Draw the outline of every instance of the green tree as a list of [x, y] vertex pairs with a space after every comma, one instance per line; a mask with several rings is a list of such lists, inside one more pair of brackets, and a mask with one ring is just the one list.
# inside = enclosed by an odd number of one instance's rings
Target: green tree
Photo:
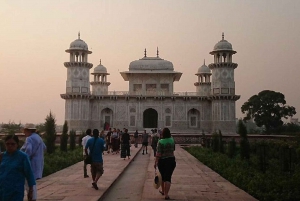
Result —
[[297, 113], [294, 107], [286, 105], [285, 97], [282, 93], [269, 90], [265, 90], [253, 96], [246, 102], [242, 105], [241, 110], [243, 114], [247, 114], [246, 115], [243, 120], [249, 120], [253, 117], [256, 124], [258, 127], [265, 126], [265, 132], [268, 134], [272, 132], [275, 129], [283, 125], [283, 121], [280, 119], [291, 117]]
[[70, 133], [70, 150], [74, 150], [76, 146], [76, 131], [75, 130], [71, 130]]
[[68, 126], [67, 121], [65, 121], [63, 127], [62, 136], [61, 134], [60, 141], [60, 150], [66, 152], [67, 152], [68, 140]]
[[55, 150], [56, 131], [56, 122], [55, 118], [51, 112], [51, 110], [48, 116], [47, 114], [45, 125], [45, 135], [44, 133], [45, 139], [45, 143], [47, 147], [47, 152], [50, 154], [54, 152]]

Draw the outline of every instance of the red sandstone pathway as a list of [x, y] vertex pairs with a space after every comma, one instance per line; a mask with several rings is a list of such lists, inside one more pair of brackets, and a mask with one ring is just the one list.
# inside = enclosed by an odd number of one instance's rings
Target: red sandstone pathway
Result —
[[[226, 180], [218, 174], [200, 162], [194, 157], [187, 152], [178, 145], [176, 145], [175, 155], [177, 164], [174, 172], [172, 178], [172, 184], [169, 196], [177, 201], [255, 201], [256, 199], [251, 196], [244, 191], [238, 188]], [[157, 190], [153, 188], [153, 184], [154, 166], [154, 156], [149, 159], [151, 160], [148, 167], [148, 178], [145, 182], [143, 194], [143, 201], [147, 201], [162, 200], [164, 199]]]
[[[175, 153], [177, 165], [172, 178], [172, 186], [169, 194], [171, 198], [180, 201], [227, 201], [231, 200], [238, 201], [252, 201], [256, 200], [248, 194], [235, 186], [201, 163], [178, 145], [177, 145]], [[124, 170], [129, 164], [136, 154], [141, 154], [136, 148], [132, 147], [131, 150], [132, 159], [130, 161], [121, 159], [120, 156], [108, 154], [104, 155], [104, 174], [100, 179], [98, 183], [99, 189], [98, 191], [91, 187], [91, 178], [83, 178], [83, 162], [80, 162], [72, 166], [44, 178], [38, 181], [38, 201], [97, 201], [103, 194], [113, 183]], [[151, 155], [148, 167], [147, 178], [144, 183], [142, 199], [144, 201], [164, 200], [164, 197], [159, 194], [158, 190], [153, 188], [154, 164], [154, 158], [152, 153], [150, 152]], [[134, 188], [134, 184], [129, 184], [127, 188]], [[127, 194], [123, 200], [128, 200]]]
[[91, 185], [92, 181], [90, 172], [88, 167], [89, 178], [83, 178], [83, 162], [80, 162], [74, 165], [55, 173], [41, 179], [37, 181], [38, 195], [38, 201], [97, 201], [103, 194], [113, 183], [124, 170], [132, 161], [139, 150], [141, 146], [138, 148], [131, 147], [131, 158], [129, 161], [128, 159], [124, 160], [120, 158], [120, 155], [114, 155], [105, 153], [103, 157], [104, 161], [104, 172], [103, 176], [99, 179], [98, 184], [99, 190], [95, 190]]

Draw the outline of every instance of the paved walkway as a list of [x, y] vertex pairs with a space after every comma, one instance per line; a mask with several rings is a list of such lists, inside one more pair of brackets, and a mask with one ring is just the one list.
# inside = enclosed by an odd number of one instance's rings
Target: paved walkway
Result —
[[[177, 201], [246, 201], [255, 201], [256, 199], [251, 196], [244, 191], [238, 188], [226, 180], [218, 174], [200, 162], [186, 151], [178, 145], [176, 145], [175, 155], [177, 164], [172, 177], [172, 184], [169, 196]], [[154, 175], [155, 171], [153, 166], [155, 158], [151, 156], [150, 161], [148, 168], [148, 178], [145, 182], [143, 194], [143, 201], [148, 201], [161, 200], [164, 198], [157, 190], [153, 188], [153, 183]]]
[[138, 148], [131, 147], [131, 158], [129, 161], [128, 159], [124, 160], [120, 158], [120, 155], [104, 154], [104, 172], [103, 176], [99, 179], [98, 184], [99, 190], [95, 190], [91, 185], [92, 181], [90, 171], [89, 173], [90, 178], [83, 178], [83, 162], [80, 162], [74, 165], [55, 173], [41, 179], [37, 181], [38, 195], [38, 200], [41, 201], [97, 201], [103, 194], [115, 181], [118, 177], [133, 160], [135, 156], [138, 152], [141, 146]]
[[[137, 148], [131, 147], [131, 160], [124, 160], [118, 155], [104, 154], [104, 174], [98, 182], [99, 190], [93, 189], [91, 185], [91, 178], [83, 178], [83, 162], [80, 162], [72, 166], [44, 178], [38, 181], [38, 201], [97, 201], [116, 180], [118, 177], [134, 159], [136, 154], [141, 154]], [[242, 190], [238, 188], [198, 161], [178, 145], [176, 145], [176, 157], [177, 165], [172, 178], [172, 186], [169, 194], [171, 198], [180, 201], [227, 201], [231, 200], [246, 201], [254, 201], [255, 199]], [[149, 163], [147, 176], [144, 183], [142, 199], [144, 201], [164, 200], [164, 197], [159, 194], [158, 190], [153, 188], [154, 170], [154, 161], [153, 152], [149, 153], [151, 154]], [[128, 184], [128, 188], [134, 188], [134, 183]], [[128, 197], [123, 199], [128, 201]]]

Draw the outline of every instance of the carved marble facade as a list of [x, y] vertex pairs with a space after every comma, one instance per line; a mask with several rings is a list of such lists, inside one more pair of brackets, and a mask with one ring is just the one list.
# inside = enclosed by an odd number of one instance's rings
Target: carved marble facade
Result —
[[85, 42], [81, 40], [79, 35], [78, 39], [72, 42], [69, 49], [65, 51], [70, 54], [70, 61], [65, 63], [67, 71], [66, 93], [60, 96], [66, 100], [65, 105], [65, 118], [69, 124], [69, 128], [82, 131], [88, 128], [97, 128], [101, 131], [107, 123], [112, 127], [123, 129], [125, 127], [131, 131], [144, 129], [169, 127], [172, 132], [191, 133], [210, 133], [218, 129], [225, 133], [235, 133], [235, 101], [241, 97], [235, 94], [234, 70], [238, 65], [232, 62], [232, 55], [236, 53], [232, 48], [232, 45], [222, 37], [222, 40], [215, 45], [213, 51], [209, 53], [214, 56], [214, 63], [207, 65], [203, 64], [198, 70], [196, 74], [198, 79], [195, 83], [195, 92], [174, 92], [174, 87], [173, 83], [180, 80], [182, 73], [174, 71], [172, 62], [160, 58], [158, 50], [156, 57], [148, 57], [146, 50], [143, 58], [130, 63], [128, 71], [124, 71], [120, 73], [124, 80], [129, 82], [129, 88], [128, 92], [109, 91], [108, 73], [106, 68], [101, 63], [93, 70], [92, 74], [94, 79], [90, 82], [89, 78], [90, 70], [93, 65], [88, 62], [87, 55], [92, 53]]

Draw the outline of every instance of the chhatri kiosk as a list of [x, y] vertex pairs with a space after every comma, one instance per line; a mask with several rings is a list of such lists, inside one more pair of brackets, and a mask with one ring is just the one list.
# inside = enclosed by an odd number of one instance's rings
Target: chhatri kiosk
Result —
[[105, 123], [112, 127], [121, 129], [125, 127], [131, 130], [138, 130], [169, 127], [172, 132], [199, 133], [210, 133], [218, 129], [227, 134], [236, 133], [236, 122], [235, 102], [241, 97], [235, 94], [234, 69], [239, 65], [232, 62], [232, 55], [236, 53], [229, 42], [224, 39], [224, 35], [222, 35], [222, 40], [216, 44], [210, 54], [214, 56], [214, 62], [206, 66], [205, 63], [198, 69], [195, 79], [195, 92], [174, 92], [174, 81], [180, 81], [182, 73], [175, 71], [172, 62], [160, 58], [158, 49], [155, 57], [148, 57], [145, 49], [143, 58], [130, 62], [128, 71], [124, 71], [120, 73], [124, 80], [129, 82], [129, 90], [125, 92], [115, 91], [109, 91], [108, 70], [101, 63], [92, 70], [92, 81], [90, 81], [90, 70], [93, 66], [88, 60], [88, 55], [92, 53], [88, 49], [88, 45], [79, 37], [71, 43], [69, 48], [65, 51], [70, 54], [70, 61], [63, 63], [67, 70], [66, 92], [61, 94], [61, 98], [65, 99], [65, 119], [68, 123], [70, 129], [81, 131], [91, 128], [103, 129]]

